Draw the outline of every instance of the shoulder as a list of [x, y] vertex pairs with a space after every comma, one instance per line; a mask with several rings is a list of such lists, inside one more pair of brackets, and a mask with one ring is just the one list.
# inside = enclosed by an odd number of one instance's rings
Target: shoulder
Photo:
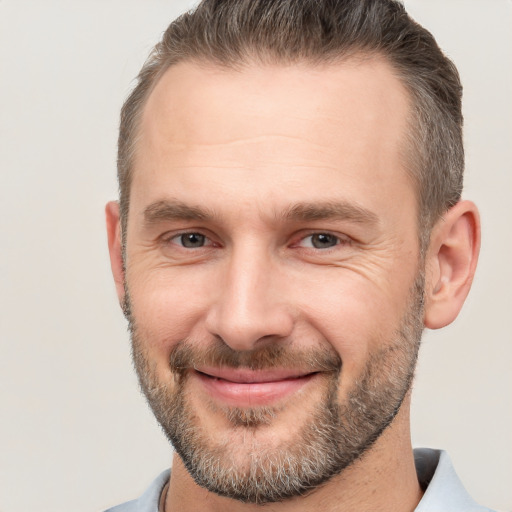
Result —
[[169, 479], [170, 474], [170, 470], [166, 470], [159, 475], [150, 485], [142, 495], [138, 498], [110, 508], [104, 512], [158, 512], [158, 507], [161, 491]]

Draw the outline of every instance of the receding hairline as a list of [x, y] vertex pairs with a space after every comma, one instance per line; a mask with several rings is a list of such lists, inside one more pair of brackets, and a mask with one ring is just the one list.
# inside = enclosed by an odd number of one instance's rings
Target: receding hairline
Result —
[[403, 169], [409, 177], [418, 201], [420, 193], [420, 185], [417, 174], [414, 169], [415, 151], [411, 142], [418, 120], [415, 114], [413, 93], [390, 58], [382, 51], [370, 51], [362, 49], [347, 52], [332, 58], [304, 58], [285, 59], [278, 56], [268, 56], [262, 59], [259, 53], [251, 54], [242, 59], [227, 62], [223, 60], [201, 56], [195, 57], [186, 57], [161, 68], [158, 74], [153, 81], [138, 109], [137, 119], [133, 127], [132, 151], [130, 160], [128, 182], [130, 197], [138, 145], [142, 137], [142, 128], [144, 115], [147, 109], [148, 103], [158, 85], [166, 74], [179, 66], [192, 66], [210, 72], [228, 73], [233, 72], [242, 72], [253, 67], [268, 68], [276, 67], [283, 68], [292, 67], [316, 70], [328, 69], [338, 66], [358, 66], [373, 61], [381, 62], [387, 67], [402, 89], [406, 103], [407, 112], [404, 124], [404, 130], [398, 150]]

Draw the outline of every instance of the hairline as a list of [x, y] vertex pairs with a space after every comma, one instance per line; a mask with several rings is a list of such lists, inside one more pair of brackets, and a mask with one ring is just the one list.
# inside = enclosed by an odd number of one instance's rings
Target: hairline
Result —
[[[420, 177], [421, 167], [417, 153], [425, 151], [424, 144], [420, 142], [421, 123], [417, 109], [420, 100], [411, 84], [386, 52], [354, 46], [337, 55], [328, 54], [312, 57], [300, 57], [284, 58], [265, 51], [254, 50], [241, 57], [227, 59], [222, 57], [201, 55], [185, 57], [173, 60], [168, 58], [166, 63], [157, 71], [136, 110], [131, 128], [131, 134], [126, 168], [125, 198], [120, 200], [121, 231], [123, 252], [125, 255], [128, 218], [134, 171], [134, 166], [138, 145], [142, 136], [141, 127], [144, 113], [151, 95], [164, 75], [172, 68], [182, 64], [190, 64], [205, 68], [229, 71], [242, 71], [252, 65], [267, 66], [265, 65], [290, 66], [303, 64], [312, 67], [327, 67], [339, 65], [352, 61], [361, 62], [374, 58], [382, 59], [403, 87], [406, 94], [408, 111], [401, 143], [398, 148], [403, 169], [411, 183], [416, 200], [417, 229], [420, 251], [422, 255], [428, 246], [432, 225], [439, 215], [432, 219], [422, 204], [422, 181]], [[425, 215], [430, 218], [422, 220]]]

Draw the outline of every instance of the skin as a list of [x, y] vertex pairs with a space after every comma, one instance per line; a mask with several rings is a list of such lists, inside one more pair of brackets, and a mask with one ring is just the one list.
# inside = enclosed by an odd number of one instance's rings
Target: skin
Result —
[[[306, 350], [326, 343], [340, 356], [344, 367], [337, 395], [341, 404], [370, 357], [392, 338], [408, 306], [410, 289], [420, 268], [415, 190], [405, 170], [403, 143], [409, 109], [409, 96], [384, 59], [374, 58], [321, 67], [251, 64], [238, 71], [184, 62], [169, 69], [158, 82], [144, 109], [131, 189], [126, 245], [126, 276], [123, 272], [118, 204], [107, 204], [107, 224], [112, 267], [120, 302], [124, 301], [125, 281], [130, 291], [132, 312], [145, 342], [144, 349], [161, 383], [174, 387], [168, 361], [171, 347], [188, 336], [203, 347], [218, 338], [235, 350], [251, 350], [268, 343], [292, 344]], [[410, 440], [408, 396], [393, 423], [363, 457], [309, 495], [261, 507], [217, 496], [197, 486], [176, 454], [165, 506], [167, 510], [382, 510], [413, 511], [423, 494], [417, 482]], [[442, 327], [455, 319], [469, 290], [479, 249], [479, 221], [475, 205], [462, 200], [435, 225], [424, 262], [426, 275], [424, 323], [429, 328]], [[279, 400], [280, 410], [270, 428], [254, 432], [254, 441], [277, 446], [303, 424], [322, 391], [322, 382], [313, 379], [306, 387]], [[234, 432], [219, 409], [208, 406], [211, 400], [196, 378], [188, 382], [192, 404], [213, 439], [230, 439], [235, 459], [244, 464], [244, 435]], [[318, 219], [285, 215], [294, 207], [306, 204], [318, 211], [330, 204], [343, 205], [343, 213]], [[204, 234], [207, 245], [193, 249], [180, 246], [183, 232]], [[208, 218], [188, 218], [176, 214], [176, 203], [208, 212]], [[312, 234], [333, 234], [337, 244], [329, 248], [314, 248]], [[173, 207], [160, 215], [147, 215], [164, 203]]]

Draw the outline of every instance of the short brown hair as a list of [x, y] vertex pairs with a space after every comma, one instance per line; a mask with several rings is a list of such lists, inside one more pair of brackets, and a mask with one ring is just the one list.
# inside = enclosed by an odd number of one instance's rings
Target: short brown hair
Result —
[[459, 200], [462, 189], [464, 162], [461, 103], [462, 89], [458, 73], [454, 65], [442, 52], [431, 34], [408, 16], [402, 4], [395, 0], [203, 0], [195, 9], [184, 14], [171, 23], [139, 73], [137, 84], [122, 108], [118, 146], [118, 173], [122, 230], [126, 232], [133, 158], [141, 114], [147, 99], [159, 79], [170, 66], [182, 61], [206, 61], [225, 67], [235, 67], [250, 61], [293, 63], [301, 61], [313, 64], [333, 63], [356, 54], [384, 55], [409, 92], [412, 100], [410, 131], [407, 135], [407, 155], [409, 171], [415, 183], [419, 202], [419, 223], [422, 249], [426, 246], [432, 225], [442, 214]]

